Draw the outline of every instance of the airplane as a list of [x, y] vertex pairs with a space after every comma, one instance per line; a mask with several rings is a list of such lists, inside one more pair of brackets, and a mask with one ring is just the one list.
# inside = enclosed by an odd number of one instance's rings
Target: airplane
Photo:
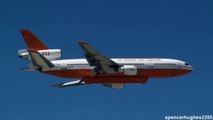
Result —
[[22, 49], [18, 50], [18, 56], [23, 59], [30, 60], [32, 63], [25, 68], [21, 68], [21, 70], [34, 70], [38, 71], [42, 73], [64, 78], [74, 78], [79, 80], [71, 81], [59, 84], [53, 85], [51, 86], [60, 88], [65, 87], [84, 85], [95, 84], [100, 84], [107, 87], [118, 89], [124, 88], [125, 84], [133, 83], [138, 84], [144, 84], [151, 78], [167, 78], [181, 76], [189, 73], [193, 70], [192, 66], [187, 63], [183, 61], [174, 59], [156, 58], [115, 58], [111, 59], [107, 57], [98, 51], [89, 44], [83, 41], [77, 42], [83, 50], [85, 59], [68, 59], [60, 60], [62, 53], [61, 49], [50, 49], [42, 42], [29, 30], [20, 30], [20, 32], [27, 45], [28, 49]]

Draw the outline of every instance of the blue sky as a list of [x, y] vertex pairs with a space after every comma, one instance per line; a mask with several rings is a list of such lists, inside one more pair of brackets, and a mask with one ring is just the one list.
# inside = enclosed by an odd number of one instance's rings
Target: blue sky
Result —
[[[137, 120], [148, 119], [152, 120], [163, 119], [165, 115], [198, 115], [213, 114], [213, 105], [212, 86], [213, 82], [212, 65], [213, 57], [212, 53], [213, 49], [213, 1], [209, 0], [202, 1], [192, 0], [140, 1], [130, 0], [132, 1], [96, 0], [89, 1], [85, 0], [64, 0], [60, 1], [26, 0], [15, 1], [10, 0], [0, 1], [0, 21], [1, 59], [0, 82], [0, 120], [36, 120], [40, 119], [63, 120], [73, 119], [86, 120], [111, 120], [118, 119], [127, 120], [132, 119]], [[87, 41], [104, 54], [109, 57], [150, 57], [173, 58], [186, 61], [194, 67], [194, 71], [190, 74], [176, 78], [162, 79], [151, 79], [147, 84], [141, 85], [126, 85], [125, 89], [119, 90], [110, 89], [99, 85], [94, 85], [60, 89], [48, 87], [50, 85], [68, 81], [69, 79], [59, 78], [35, 72], [21, 71], [17, 69], [27, 66], [28, 62], [17, 58], [17, 50], [23, 48], [27, 48], [18, 30], [29, 29], [51, 48], [61, 48], [63, 51], [63, 58], [79, 58], [83, 57], [83, 52], [76, 42], [80, 40]]]

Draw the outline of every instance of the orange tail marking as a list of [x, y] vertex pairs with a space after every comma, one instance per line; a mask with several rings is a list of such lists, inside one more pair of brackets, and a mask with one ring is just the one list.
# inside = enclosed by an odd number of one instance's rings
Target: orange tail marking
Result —
[[29, 49], [34, 50], [45, 50], [49, 48], [37, 38], [33, 33], [28, 30], [20, 30], [21, 33]]

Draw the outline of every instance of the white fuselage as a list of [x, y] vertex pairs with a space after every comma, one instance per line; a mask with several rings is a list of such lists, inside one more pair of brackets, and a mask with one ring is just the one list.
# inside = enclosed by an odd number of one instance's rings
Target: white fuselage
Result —
[[[186, 63], [186, 62], [174, 59], [170, 59], [152, 58], [114, 58], [110, 60], [112, 60], [120, 65], [132, 65], [138, 68], [139, 69], [181, 69], [192, 70], [192, 67]], [[53, 69], [94, 69], [88, 63], [86, 59], [68, 59], [64, 60], [56, 60], [51, 62], [56, 66], [57, 67]]]

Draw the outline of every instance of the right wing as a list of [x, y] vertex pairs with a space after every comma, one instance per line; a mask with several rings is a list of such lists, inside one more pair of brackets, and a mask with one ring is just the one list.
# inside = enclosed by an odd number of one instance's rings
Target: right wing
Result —
[[94, 66], [95, 67], [93, 71], [92, 76], [94, 76], [100, 74], [108, 74], [119, 73], [117, 72], [120, 66], [121, 65], [119, 65], [110, 59], [103, 55], [88, 44], [89, 43], [83, 42], [79, 42], [79, 44], [84, 51], [86, 60], [87, 60], [90, 66]]

